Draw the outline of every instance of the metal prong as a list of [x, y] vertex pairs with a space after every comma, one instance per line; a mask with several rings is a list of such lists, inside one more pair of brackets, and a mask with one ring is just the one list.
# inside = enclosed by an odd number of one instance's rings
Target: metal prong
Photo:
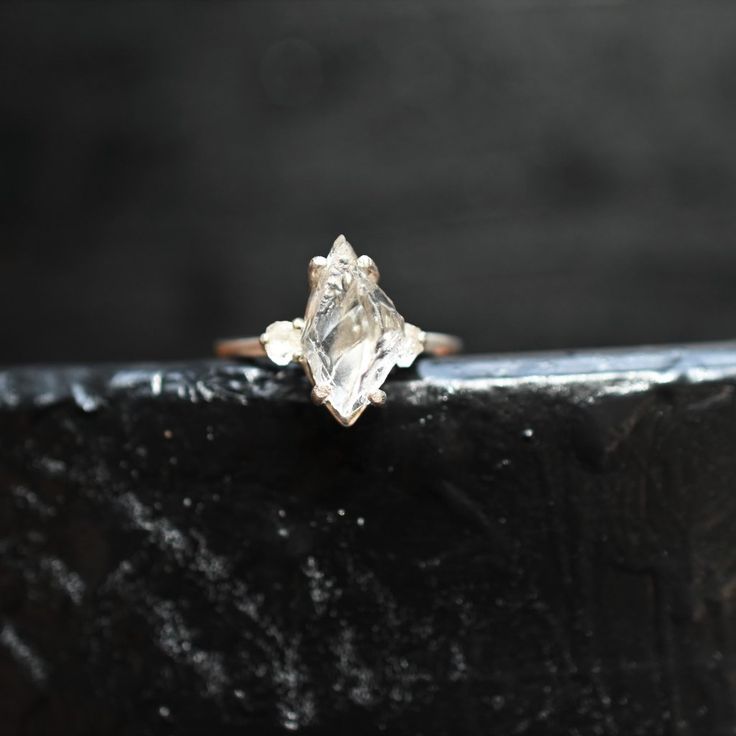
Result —
[[[302, 333], [305, 326], [305, 320], [302, 318], [295, 318], [292, 322], [294, 329], [301, 333]], [[299, 352], [295, 352], [293, 358], [294, 362], [302, 363], [303, 357], [301, 350]]]
[[323, 405], [327, 399], [329, 395], [329, 389], [323, 386], [314, 386], [311, 392], [311, 398], [314, 404], [319, 405]]
[[370, 278], [375, 282], [379, 282], [380, 274], [378, 267], [371, 257], [362, 254], [358, 259], [357, 263], [361, 270], [363, 270], [369, 278]]
[[308, 271], [309, 286], [313, 288], [316, 285], [319, 274], [326, 264], [327, 260], [324, 256], [316, 256], [310, 260]]
[[385, 404], [387, 397], [386, 393], [382, 390], [378, 389], [380, 390], [375, 391], [368, 396], [370, 403], [375, 406], [382, 406]]

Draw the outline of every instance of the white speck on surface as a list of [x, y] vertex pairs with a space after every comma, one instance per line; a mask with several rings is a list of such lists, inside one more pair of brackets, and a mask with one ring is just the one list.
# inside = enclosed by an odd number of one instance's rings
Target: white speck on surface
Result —
[[66, 463], [59, 459], [43, 456], [38, 461], [38, 465], [44, 473], [51, 477], [58, 477], [66, 473], [67, 469]]
[[195, 646], [192, 640], [193, 635], [180, 613], [171, 601], [158, 601], [153, 608], [153, 612], [158, 620], [157, 640], [160, 649], [173, 659], [192, 668], [201, 678], [205, 684], [205, 692], [210, 697], [218, 697], [230, 681], [225, 671], [222, 654], [215, 652], [209, 652]]
[[31, 509], [43, 517], [50, 517], [56, 515], [56, 509], [42, 501], [37, 494], [25, 486], [19, 485], [12, 488], [12, 492], [15, 497], [24, 501], [27, 507]]
[[310, 595], [315, 611], [319, 615], [324, 614], [331, 597], [334, 586], [334, 581], [326, 576], [319, 566], [315, 557], [308, 556], [302, 569], [307, 578]]
[[127, 369], [116, 372], [110, 380], [110, 387], [114, 389], [122, 389], [133, 388], [151, 383], [150, 371], [142, 369]]
[[28, 643], [23, 640], [11, 624], [5, 623], [0, 630], [0, 645], [3, 645], [10, 653], [13, 658], [28, 674], [36, 684], [43, 684], [47, 678], [47, 667], [44, 661], [36, 654]]
[[449, 677], [451, 681], [458, 681], [466, 679], [467, 675], [467, 664], [464, 653], [459, 643], [453, 642], [450, 647], [451, 663], [451, 669]]
[[204, 381], [198, 380], [195, 385], [196, 389], [199, 394], [206, 402], [210, 402], [214, 400], [217, 396], [216, 392], [209, 388]]
[[57, 558], [49, 557], [43, 557], [39, 563], [41, 568], [50, 574], [55, 586], [60, 590], [65, 593], [74, 604], [78, 606], [82, 603], [86, 590], [86, 584], [79, 574], [74, 571], [69, 569], [63, 561]]
[[57, 394], [53, 392], [41, 392], [34, 396], [34, 404], [38, 407], [49, 406], [57, 402], [59, 398]]
[[0, 406], [8, 408], [16, 408], [20, 403], [20, 398], [8, 373], [0, 373]]
[[72, 396], [76, 404], [85, 412], [92, 412], [98, 409], [102, 402], [100, 397], [94, 395], [85, 388], [85, 386], [79, 383], [74, 383], [71, 387]]
[[179, 564], [188, 565], [202, 574], [210, 583], [226, 579], [229, 574], [229, 566], [226, 559], [210, 551], [206, 541], [202, 535], [191, 531], [192, 540], [165, 518], [155, 518], [153, 512], [140, 501], [131, 491], [119, 497], [118, 505], [126, 514], [133, 525], [147, 532], [154, 543], [161, 549], [174, 557]]
[[274, 683], [280, 696], [276, 704], [278, 714], [282, 727], [290, 731], [297, 731], [313, 722], [316, 714], [314, 695], [307, 689], [305, 684], [309, 679], [302, 670], [303, 666], [299, 657], [299, 640], [295, 639], [285, 650], [282, 661], [274, 663]]
[[352, 629], [345, 627], [340, 632], [339, 638], [333, 648], [337, 657], [337, 669], [339, 677], [335, 685], [336, 691], [346, 691], [351, 701], [360, 706], [370, 706], [375, 700], [375, 680], [373, 672], [362, 662], [355, 648], [354, 641], [355, 636]]

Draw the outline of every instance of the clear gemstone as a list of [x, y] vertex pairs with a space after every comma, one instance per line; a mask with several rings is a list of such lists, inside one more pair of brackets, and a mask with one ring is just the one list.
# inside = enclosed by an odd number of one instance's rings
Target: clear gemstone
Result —
[[342, 424], [348, 425], [354, 422], [370, 402], [370, 396], [379, 389], [400, 356], [404, 338], [404, 321], [391, 301], [378, 285], [370, 269], [361, 268], [354, 251], [343, 235], [335, 241], [322, 269], [317, 276], [307, 306], [302, 341], [302, 353], [316, 386], [327, 390], [327, 406]]
[[296, 359], [301, 354], [301, 330], [298, 324], [288, 321], [278, 321], [269, 325], [262, 337], [265, 352], [272, 361], [278, 365], [286, 365]]
[[411, 366], [415, 360], [425, 349], [425, 345], [426, 333], [416, 326], [406, 322], [404, 329], [404, 338], [398, 351], [396, 363], [400, 368], [406, 368]]

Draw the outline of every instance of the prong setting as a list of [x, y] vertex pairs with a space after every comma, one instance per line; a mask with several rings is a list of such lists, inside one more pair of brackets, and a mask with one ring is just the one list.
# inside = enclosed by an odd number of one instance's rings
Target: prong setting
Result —
[[368, 398], [371, 404], [375, 406], [382, 406], [386, 403], [387, 395], [385, 391], [379, 389], [369, 394]]
[[357, 261], [358, 266], [368, 278], [375, 283], [379, 283], [380, 275], [379, 269], [373, 259], [369, 256], [365, 255], [361, 255]]
[[308, 278], [310, 287], [314, 288], [318, 281], [319, 275], [327, 263], [327, 259], [322, 256], [315, 256], [310, 261], [308, 269]]
[[323, 386], [315, 385], [311, 392], [311, 399], [314, 404], [319, 406], [324, 405], [327, 400], [329, 396], [330, 391], [328, 387]]

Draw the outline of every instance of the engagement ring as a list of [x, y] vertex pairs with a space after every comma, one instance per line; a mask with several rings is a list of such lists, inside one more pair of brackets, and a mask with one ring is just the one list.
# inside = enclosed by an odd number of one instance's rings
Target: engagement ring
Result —
[[379, 271], [373, 260], [365, 255], [358, 257], [344, 236], [340, 234], [326, 258], [319, 256], [311, 260], [308, 271], [310, 291], [304, 318], [271, 323], [260, 337], [222, 340], [216, 344], [216, 354], [222, 357], [251, 357], [266, 356], [280, 367], [294, 361], [302, 365], [313, 386], [312, 399], [316, 404], [325, 406], [340, 424], [347, 427], [353, 425], [369, 404], [378, 405], [384, 404], [387, 396], [381, 388], [393, 367], [408, 368], [421, 353], [443, 356], [460, 352], [462, 341], [454, 336], [424, 331], [404, 320], [390, 299], [378, 285]]

